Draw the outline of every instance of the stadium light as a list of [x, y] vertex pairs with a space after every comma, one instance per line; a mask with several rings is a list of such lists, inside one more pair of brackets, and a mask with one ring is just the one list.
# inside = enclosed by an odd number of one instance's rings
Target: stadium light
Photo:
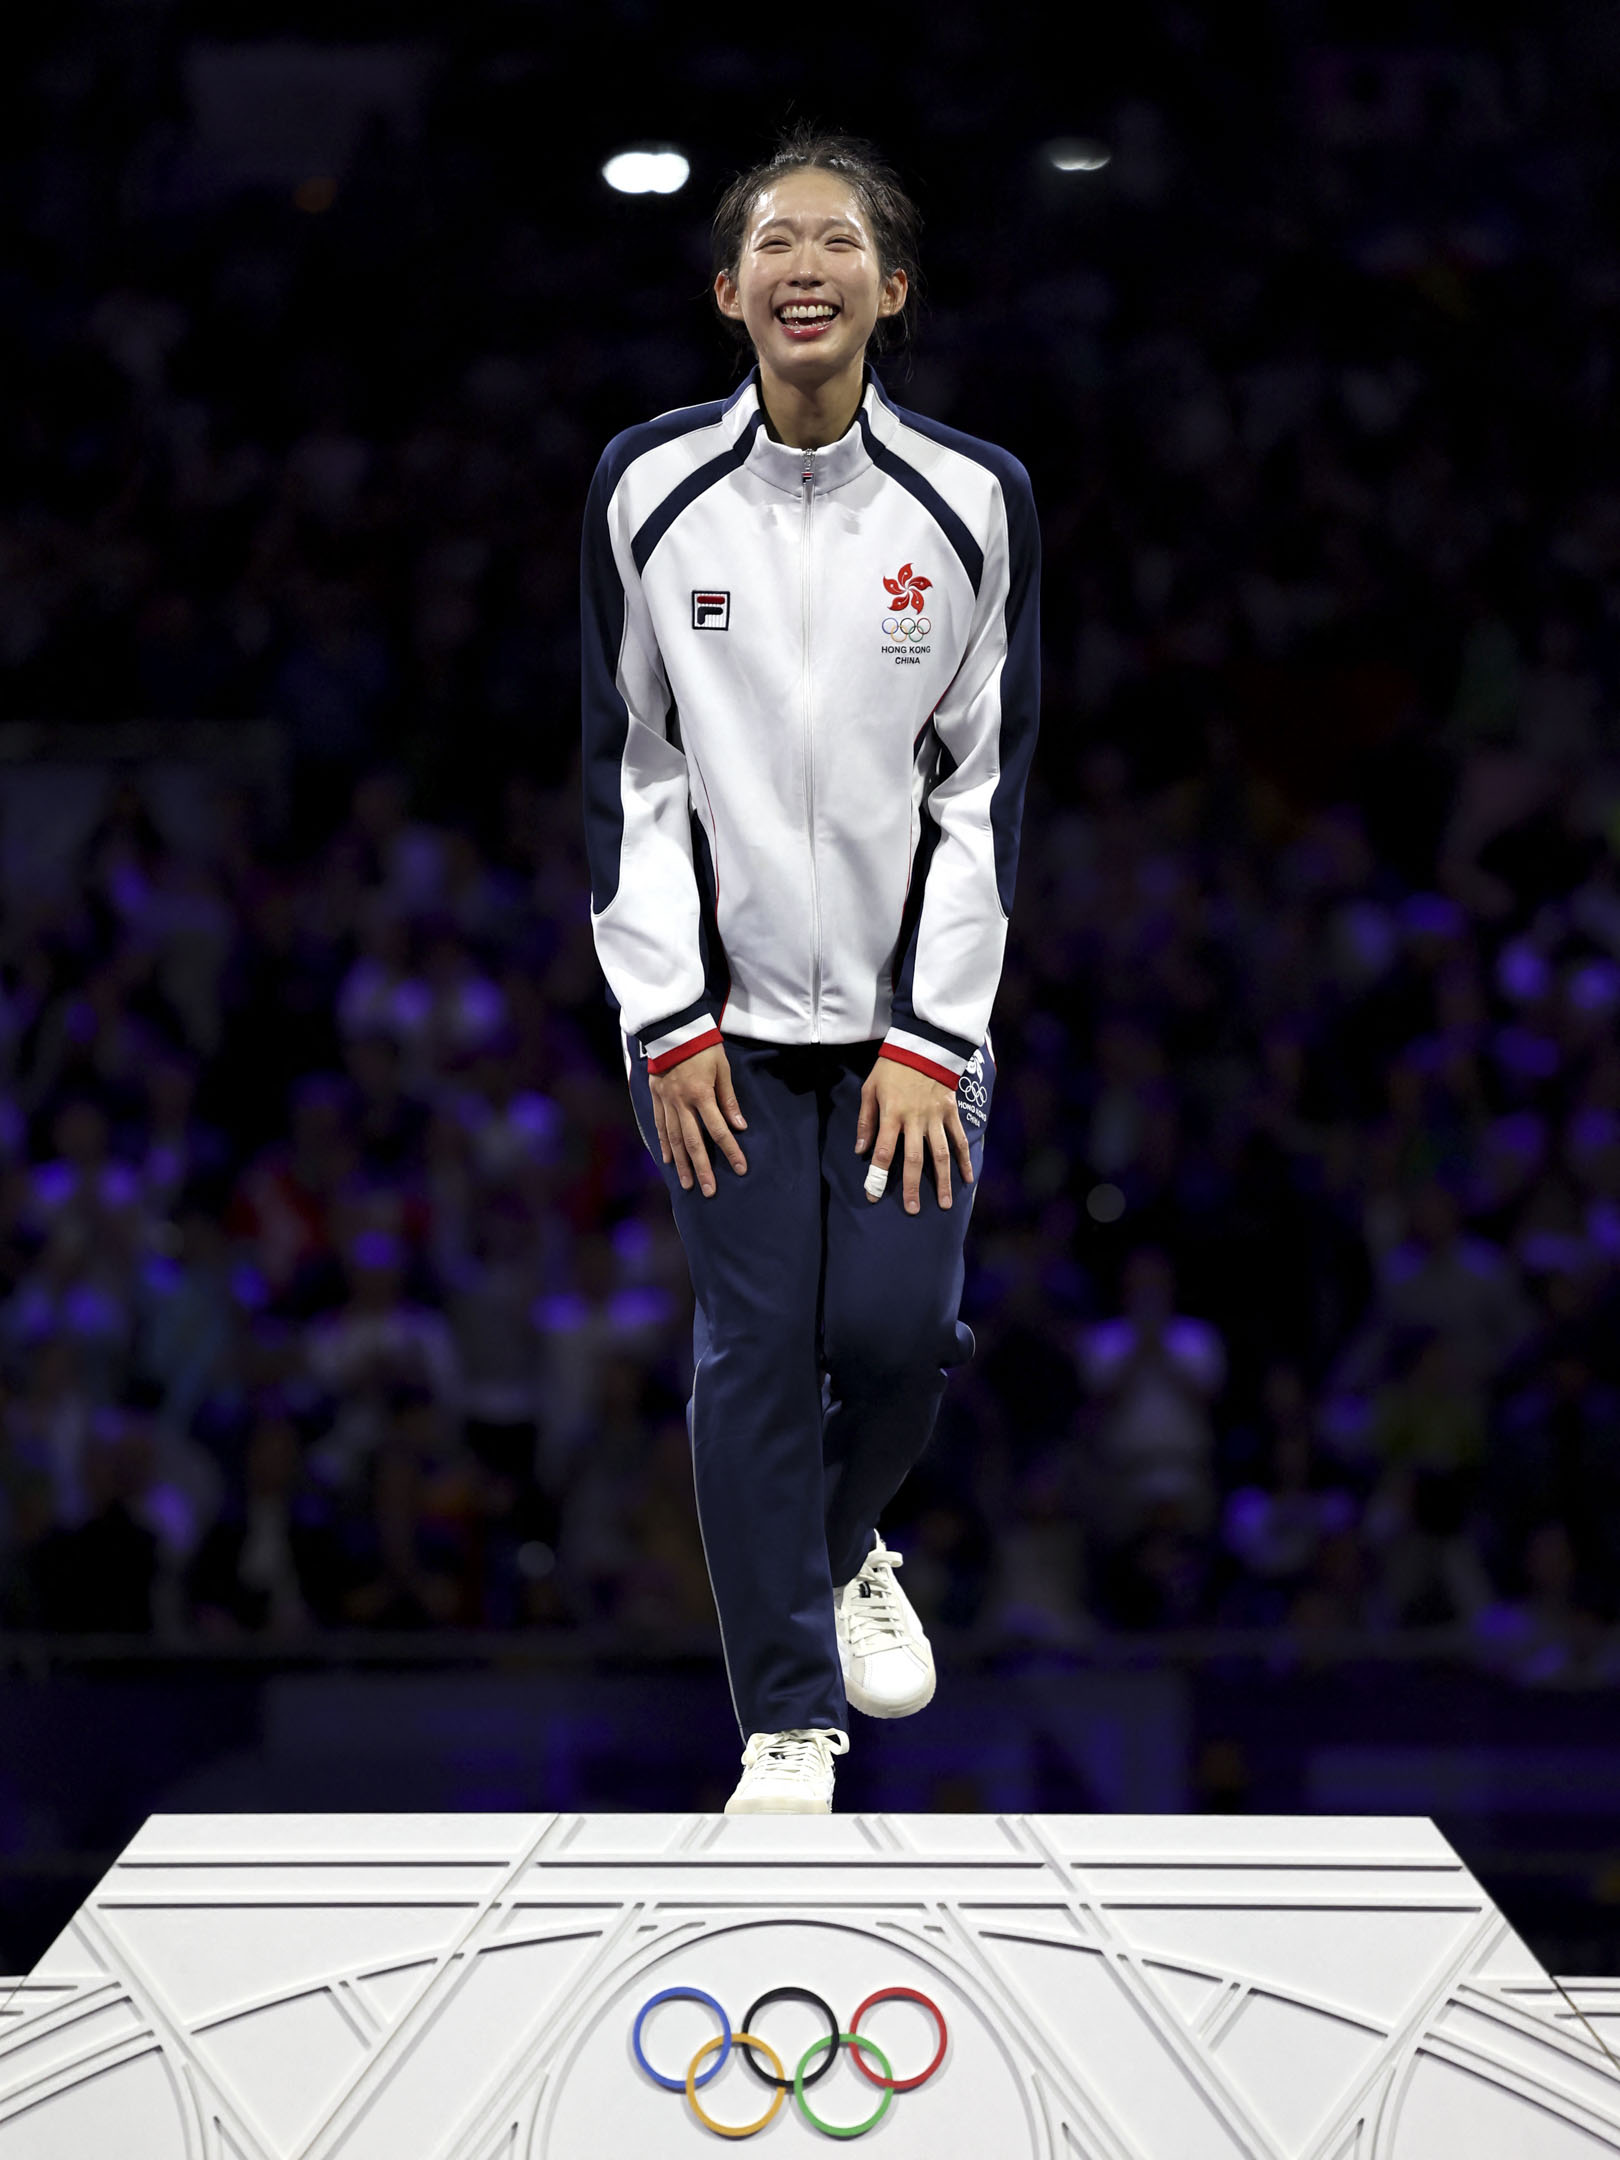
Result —
[[623, 150], [608, 158], [602, 168], [602, 174], [610, 187], [624, 194], [674, 194], [686, 184], [690, 170], [689, 160], [680, 150], [668, 145], [648, 145]]
[[1096, 138], [1057, 138], [1046, 145], [1045, 154], [1048, 161], [1057, 171], [1066, 173], [1099, 171], [1111, 162], [1112, 151]]

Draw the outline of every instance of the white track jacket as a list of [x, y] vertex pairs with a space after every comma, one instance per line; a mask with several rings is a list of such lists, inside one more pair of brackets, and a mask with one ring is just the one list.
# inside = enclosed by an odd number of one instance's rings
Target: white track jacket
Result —
[[583, 548], [584, 792], [595, 948], [626, 1027], [658, 1073], [731, 1033], [781, 1044], [869, 1042], [953, 1087], [987, 1032], [1012, 898], [1022, 804], [1038, 722], [1038, 526], [1026, 471], [1007, 453], [897, 408], [870, 376], [855, 423], [838, 443], [805, 453], [770, 439], [753, 376], [728, 401], [679, 410], [619, 435], [603, 455], [588, 499]]

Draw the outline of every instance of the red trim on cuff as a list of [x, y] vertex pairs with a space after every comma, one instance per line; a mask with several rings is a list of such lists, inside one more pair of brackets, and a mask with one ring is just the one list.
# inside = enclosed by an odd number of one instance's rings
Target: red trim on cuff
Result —
[[948, 1068], [940, 1065], [905, 1047], [895, 1046], [885, 1042], [880, 1048], [878, 1057], [901, 1063], [919, 1071], [955, 1092], [959, 1082], [959, 1076]]
[[702, 1051], [722, 1043], [723, 1039], [720, 1028], [711, 1026], [708, 1030], [657, 1056], [648, 1058], [648, 1071], [650, 1075], [660, 1075]]

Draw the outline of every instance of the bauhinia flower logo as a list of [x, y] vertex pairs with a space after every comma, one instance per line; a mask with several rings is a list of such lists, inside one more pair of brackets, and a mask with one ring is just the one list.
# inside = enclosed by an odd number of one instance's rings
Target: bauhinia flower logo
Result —
[[920, 614], [924, 608], [924, 595], [931, 587], [931, 581], [913, 572], [912, 566], [909, 562], [901, 566], [897, 578], [884, 577], [883, 582], [894, 610], [901, 613], [909, 608]]

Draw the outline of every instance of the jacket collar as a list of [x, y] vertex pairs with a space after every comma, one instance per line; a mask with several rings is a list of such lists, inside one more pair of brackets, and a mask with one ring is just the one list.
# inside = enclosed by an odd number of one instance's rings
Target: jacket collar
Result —
[[[746, 425], [758, 415], [746, 467], [765, 483], [796, 496], [802, 492], [807, 452], [771, 439], [765, 428], [756, 371], [749, 379], [736, 403]], [[822, 493], [841, 487], [870, 468], [872, 462], [866, 444], [862, 420], [875, 409], [879, 395], [869, 370], [861, 406], [844, 437], [813, 452], [815, 492]]]

